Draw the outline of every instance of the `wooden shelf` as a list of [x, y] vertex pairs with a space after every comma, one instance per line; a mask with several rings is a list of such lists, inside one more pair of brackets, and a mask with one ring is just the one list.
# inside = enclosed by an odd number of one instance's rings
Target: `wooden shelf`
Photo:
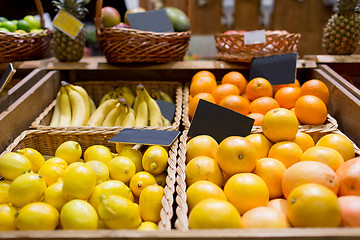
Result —
[[316, 62], [317, 63], [360, 63], [360, 55], [356, 55], [354, 54], [352, 55], [305, 55], [303, 58], [303, 59], [308, 60], [312, 60]]

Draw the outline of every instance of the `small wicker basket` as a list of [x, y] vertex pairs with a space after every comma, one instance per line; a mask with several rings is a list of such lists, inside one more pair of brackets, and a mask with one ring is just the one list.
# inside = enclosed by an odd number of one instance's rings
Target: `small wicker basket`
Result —
[[230, 62], [251, 62], [252, 58], [264, 57], [267, 56], [283, 54], [297, 52], [298, 45], [301, 35], [300, 33], [289, 33], [286, 31], [266, 31], [266, 43], [257, 44], [245, 45], [244, 40], [244, 33], [230, 34], [219, 33], [215, 34], [215, 44], [217, 49], [217, 53], [216, 55], [217, 59]]
[[7, 32], [0, 32], [0, 62], [7, 62], [27, 60], [34, 59], [40, 59], [50, 55], [51, 45], [52, 32], [48, 29], [44, 29], [44, 21], [43, 17], [44, 11], [40, 0], [35, 0], [36, 6], [41, 19], [41, 26], [44, 31], [37, 33], [29, 33], [23, 34]]
[[142, 31], [133, 29], [113, 27], [109, 28], [104, 28], [101, 19], [101, 9], [103, 4], [103, 0], [97, 0], [96, 9], [96, 17], [94, 19], [99, 46], [108, 63], [130, 63], [149, 62], [164, 63], [166, 62], [182, 60], [188, 48], [191, 31], [179, 32], [172, 32], [162, 33], [158, 32]]

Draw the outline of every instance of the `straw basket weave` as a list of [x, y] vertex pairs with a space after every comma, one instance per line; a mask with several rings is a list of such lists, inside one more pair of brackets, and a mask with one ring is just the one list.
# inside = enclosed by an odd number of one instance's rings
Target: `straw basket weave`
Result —
[[102, 24], [101, 17], [102, 0], [97, 0], [95, 21], [96, 31], [100, 49], [109, 63], [127, 63], [152, 62], [163, 63], [173, 61], [182, 60], [188, 48], [191, 31], [179, 32], [169, 32], [165, 33], [157, 32], [144, 31], [133, 29], [113, 27], [108, 28], [104, 28]]
[[[113, 131], [69, 131], [35, 130], [27, 130], [22, 133], [13, 141], [0, 156], [8, 152], [12, 152], [27, 147], [36, 149], [43, 155], [50, 156], [54, 156], [57, 147], [62, 143], [66, 141], [77, 141], [81, 146], [83, 152], [89, 147], [96, 144], [104, 145], [110, 148], [112, 152], [116, 152], [114, 143], [107, 142], [121, 130]], [[167, 230], [171, 230], [171, 219], [173, 215], [173, 194], [175, 191], [175, 185], [176, 161], [178, 145], [179, 142], [177, 138], [169, 148], [168, 168], [167, 169], [166, 184], [164, 188], [164, 195], [162, 201], [162, 208], [160, 214], [161, 219], [158, 225], [160, 229]]]
[[43, 17], [44, 11], [40, 0], [35, 0], [36, 6], [41, 19], [41, 27], [44, 31], [37, 33], [27, 33], [21, 34], [9, 32], [0, 32], [0, 62], [8, 62], [43, 58], [50, 54], [51, 46], [51, 40], [52, 34], [49, 29], [44, 29], [44, 21]]
[[244, 33], [226, 34], [219, 33], [215, 34], [215, 43], [217, 51], [216, 57], [220, 60], [231, 62], [250, 62], [254, 58], [283, 54], [297, 52], [298, 45], [301, 35], [300, 33], [289, 33], [285, 31], [266, 31], [266, 43], [257, 44], [245, 45], [244, 40]]

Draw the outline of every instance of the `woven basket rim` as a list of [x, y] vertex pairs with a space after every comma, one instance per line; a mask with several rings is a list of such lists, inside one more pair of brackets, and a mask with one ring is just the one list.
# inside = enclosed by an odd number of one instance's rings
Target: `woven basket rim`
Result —
[[143, 35], [147, 35], [145, 36], [152, 35], [157, 37], [166, 36], [174, 37], [183, 36], [187, 36], [191, 35], [191, 30], [187, 31], [179, 32], [162, 32], [146, 31], [135, 29], [120, 27], [107, 27], [109, 28], [104, 28], [100, 30], [102, 33], [105, 32], [110, 32], [112, 33], [116, 32], [121, 33], [132, 35], [132, 37], [140, 37]]
[[[279, 36], [301, 36], [301, 33], [291, 33], [286, 31], [278, 30], [273, 31], [269, 30], [266, 30], [265, 33], [266, 37]], [[244, 31], [246, 32], [236, 33], [227, 34], [223, 33], [215, 33], [215, 36], [223, 36], [240, 37], [244, 37], [245, 33], [249, 31]]]

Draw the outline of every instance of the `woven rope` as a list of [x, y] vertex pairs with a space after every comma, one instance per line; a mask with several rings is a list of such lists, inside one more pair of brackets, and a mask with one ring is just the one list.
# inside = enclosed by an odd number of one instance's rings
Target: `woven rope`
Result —
[[219, 33], [215, 34], [215, 43], [217, 50], [216, 57], [221, 60], [232, 62], [250, 62], [252, 58], [283, 54], [288, 53], [297, 52], [298, 44], [300, 40], [301, 34], [299, 33], [289, 33], [285, 31], [266, 31], [266, 43], [258, 44], [244, 45], [244, 34], [221, 34]]

